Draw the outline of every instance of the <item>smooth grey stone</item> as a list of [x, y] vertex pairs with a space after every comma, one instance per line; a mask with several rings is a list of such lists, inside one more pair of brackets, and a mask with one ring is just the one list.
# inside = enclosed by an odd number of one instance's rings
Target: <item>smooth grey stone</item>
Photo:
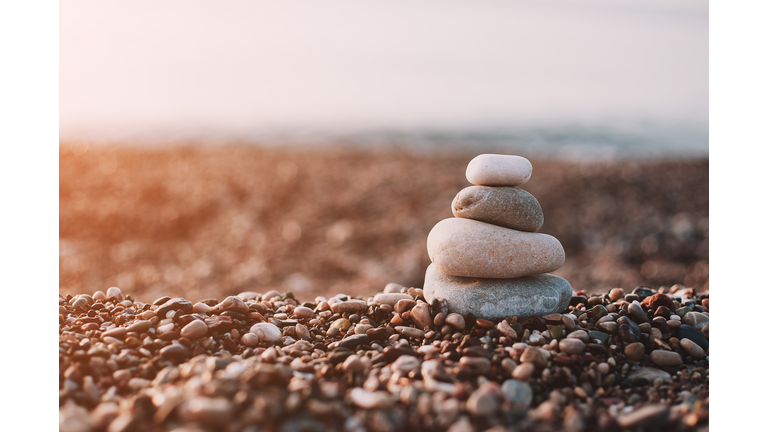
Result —
[[472, 219], [512, 229], [529, 232], [534, 232], [541, 228], [544, 221], [543, 212], [539, 203], [534, 196], [524, 190], [513, 187], [470, 186], [461, 190], [456, 196], [451, 204], [454, 217]]
[[545, 274], [509, 279], [474, 278], [451, 276], [441, 271], [432, 263], [427, 269], [423, 291], [428, 302], [435, 298], [442, 298], [446, 300], [451, 312], [463, 315], [471, 312], [475, 317], [487, 319], [516, 316], [520, 318], [535, 315], [545, 315], [561, 311], [567, 307], [572, 295], [572, 287], [565, 279], [549, 274]]

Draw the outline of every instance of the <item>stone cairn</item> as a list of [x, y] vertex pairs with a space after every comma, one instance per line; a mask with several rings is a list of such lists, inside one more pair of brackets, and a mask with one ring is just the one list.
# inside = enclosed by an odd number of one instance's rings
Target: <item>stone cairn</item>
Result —
[[564, 262], [565, 254], [561, 244], [552, 236], [536, 232], [543, 224], [543, 211], [534, 196], [518, 187], [526, 183], [532, 175], [532, 164], [521, 156], [484, 154], [476, 157], [469, 163], [466, 172], [467, 180], [474, 185], [461, 190], [452, 202], [453, 218], [445, 219], [436, 224], [428, 235], [427, 246], [431, 263], [426, 272], [423, 291], [428, 302], [438, 298], [445, 299], [451, 311], [462, 314], [471, 313], [480, 318], [491, 319], [501, 317], [543, 315], [562, 311], [568, 304], [572, 295], [572, 286], [564, 279], [547, 273], [560, 268]]

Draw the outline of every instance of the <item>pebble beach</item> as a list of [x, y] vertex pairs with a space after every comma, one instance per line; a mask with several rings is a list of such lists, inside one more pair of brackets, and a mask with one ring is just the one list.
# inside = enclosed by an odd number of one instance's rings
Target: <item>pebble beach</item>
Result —
[[524, 431], [709, 430], [709, 304], [708, 161], [696, 159], [592, 162], [485, 155], [450, 152], [419, 154], [404, 150], [276, 149], [234, 145], [218, 147], [62, 147], [60, 161], [59, 418], [61, 431]]
[[390, 283], [380, 293], [360, 299], [344, 294], [307, 300], [295, 297], [292, 292], [243, 292], [231, 297], [191, 300], [166, 296], [143, 301], [114, 287], [90, 294], [59, 295], [59, 375], [60, 431], [402, 431], [531, 431], [708, 430], [709, 394], [709, 294], [685, 286], [616, 288], [604, 294], [574, 293], [566, 310], [544, 316], [498, 318], [492, 321], [450, 312], [444, 300], [425, 301], [422, 289]]

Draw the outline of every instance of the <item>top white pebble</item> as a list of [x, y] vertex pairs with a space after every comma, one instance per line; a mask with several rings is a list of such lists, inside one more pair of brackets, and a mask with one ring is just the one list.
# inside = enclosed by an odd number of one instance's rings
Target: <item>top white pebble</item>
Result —
[[466, 177], [469, 182], [475, 185], [482, 186], [517, 186], [527, 183], [532, 174], [532, 164], [525, 158], [520, 156], [492, 154], [483, 154], [477, 156], [470, 161], [467, 167], [466, 173]]

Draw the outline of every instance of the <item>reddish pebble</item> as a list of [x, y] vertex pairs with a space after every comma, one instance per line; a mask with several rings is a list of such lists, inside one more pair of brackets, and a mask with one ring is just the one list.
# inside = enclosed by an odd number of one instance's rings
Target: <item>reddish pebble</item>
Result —
[[658, 293], [644, 299], [641, 303], [645, 306], [650, 310], [655, 311], [658, 307], [663, 306], [671, 310], [675, 310], [674, 302], [668, 295]]

